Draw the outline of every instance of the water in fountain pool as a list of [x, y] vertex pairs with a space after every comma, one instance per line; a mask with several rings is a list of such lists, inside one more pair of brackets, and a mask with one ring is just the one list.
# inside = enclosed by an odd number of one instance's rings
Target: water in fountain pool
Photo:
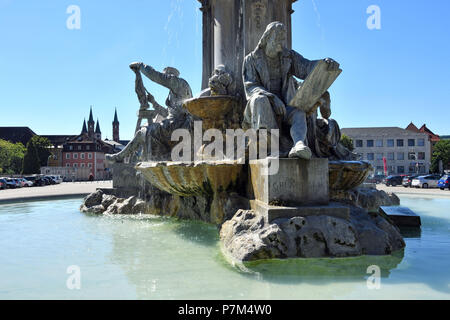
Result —
[[[402, 205], [408, 206], [421, 215], [423, 224], [422, 233], [408, 233], [406, 250], [387, 257], [364, 257], [344, 259], [299, 259], [283, 261], [265, 261], [248, 264], [244, 267], [232, 266], [221, 253], [217, 228], [206, 224], [149, 216], [96, 216], [81, 214], [78, 209], [82, 199], [35, 202], [0, 205], [0, 299], [182, 299], [331, 299], [450, 298], [450, 215], [448, 211], [450, 199], [425, 199], [402, 197]], [[382, 277], [380, 290], [369, 290], [366, 284], [367, 268], [372, 265], [379, 265]], [[68, 267], [74, 265], [79, 266], [81, 271], [81, 290], [69, 290], [66, 285]]]

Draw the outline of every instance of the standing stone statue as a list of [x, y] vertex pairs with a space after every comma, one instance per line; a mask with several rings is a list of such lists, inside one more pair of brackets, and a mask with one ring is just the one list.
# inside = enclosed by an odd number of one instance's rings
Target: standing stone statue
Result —
[[180, 128], [184, 128], [190, 130], [192, 126], [192, 117], [182, 106], [184, 100], [192, 98], [192, 91], [190, 86], [187, 81], [179, 77], [180, 73], [177, 69], [170, 67], [166, 67], [162, 73], [157, 71], [153, 68], [140, 62], [135, 62], [130, 65], [131, 69], [136, 72], [141, 72], [151, 80], [169, 89], [169, 94], [166, 103], [168, 110], [168, 115], [166, 119], [159, 123], [150, 123], [147, 127], [143, 127], [138, 131], [133, 139], [120, 153], [113, 155], [107, 155], [107, 160], [114, 162], [123, 162], [125, 158], [134, 156], [141, 148], [143, 152], [140, 158], [142, 161], [151, 160], [169, 160], [171, 152], [171, 136], [173, 131]]
[[[289, 158], [301, 158], [309, 160], [314, 155], [308, 145], [307, 133], [308, 129], [307, 116], [305, 112], [297, 108], [288, 105], [294, 96], [298, 88], [298, 84], [294, 77], [305, 80], [318, 61], [309, 61], [295, 51], [286, 48], [287, 29], [281, 22], [273, 22], [268, 25], [255, 50], [245, 57], [243, 68], [243, 78], [245, 91], [248, 102], [244, 114], [244, 127], [256, 129], [282, 129], [289, 126], [289, 132], [294, 144], [289, 153]], [[339, 70], [339, 64], [332, 59], [328, 58], [324, 60], [328, 65], [329, 71]], [[283, 147], [283, 135], [280, 143]]]

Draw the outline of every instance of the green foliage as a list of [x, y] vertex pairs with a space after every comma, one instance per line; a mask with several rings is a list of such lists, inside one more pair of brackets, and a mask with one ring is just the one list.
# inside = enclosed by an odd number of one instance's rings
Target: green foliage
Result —
[[51, 142], [46, 138], [39, 136], [36, 135], [32, 137], [30, 141], [34, 146], [35, 147], [38, 154], [38, 155], [40, 166], [47, 166], [48, 158], [51, 154], [48, 148], [52, 146]]
[[344, 134], [343, 133], [341, 139], [340, 143], [344, 146], [350, 151], [354, 151], [354, 147], [353, 140], [351, 138]]
[[40, 173], [40, 163], [38, 153], [36, 148], [32, 142], [31, 140], [27, 143], [27, 147], [23, 162], [23, 168], [22, 173], [25, 174], [36, 174]]
[[439, 173], [439, 161], [442, 160], [444, 170], [446, 170], [450, 169], [450, 140], [441, 140], [435, 145], [432, 160], [431, 170], [435, 173]]
[[22, 143], [17, 143], [15, 144], [8, 141], [2, 140], [0, 138], [0, 173], [7, 174], [16, 174], [21, 172], [22, 168], [22, 164], [24, 156], [26, 150]]

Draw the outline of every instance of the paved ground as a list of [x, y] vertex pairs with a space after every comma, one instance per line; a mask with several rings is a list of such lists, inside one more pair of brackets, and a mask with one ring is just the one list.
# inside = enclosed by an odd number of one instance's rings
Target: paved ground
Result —
[[16, 189], [0, 190], [0, 203], [5, 202], [28, 200], [37, 200], [49, 198], [61, 198], [75, 196], [85, 196], [93, 192], [98, 188], [108, 188], [112, 187], [112, 181], [102, 181], [100, 182], [86, 182], [64, 183], [57, 185]]
[[399, 195], [413, 195], [429, 197], [439, 197], [450, 198], [450, 192], [448, 189], [444, 190], [436, 189], [406, 188], [402, 186], [392, 187], [388, 187], [383, 184], [378, 184], [377, 187], [378, 190], [382, 190], [387, 192], [391, 192], [395, 193]]
[[[6, 190], [0, 190], [0, 203], [5, 202], [28, 200], [33, 200], [69, 197], [74, 196], [85, 196], [93, 192], [98, 188], [112, 188], [112, 181], [102, 181], [100, 182], [86, 182], [64, 183], [56, 185], [41, 187], [26, 188]], [[450, 198], [450, 192], [448, 189], [444, 190], [436, 189], [427, 189], [405, 188], [401, 186], [393, 187], [387, 187], [382, 184], [378, 184], [377, 189], [389, 192], [393, 192], [400, 195], [415, 195], [427, 197], [439, 197]]]

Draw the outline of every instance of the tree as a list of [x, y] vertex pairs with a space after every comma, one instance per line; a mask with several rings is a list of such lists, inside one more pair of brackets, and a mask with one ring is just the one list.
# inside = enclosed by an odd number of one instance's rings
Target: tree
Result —
[[21, 142], [15, 144], [8, 141], [2, 140], [0, 138], [0, 173], [7, 174], [11, 174], [20, 173], [22, 169], [22, 165], [24, 156], [26, 149]]
[[41, 167], [43, 166], [47, 166], [48, 161], [48, 157], [52, 154], [51, 153], [48, 148], [52, 147], [52, 145], [50, 141], [46, 138], [39, 136], [36, 135], [31, 138], [31, 142], [35, 147], [38, 154], [39, 162]]
[[344, 134], [343, 133], [341, 139], [340, 143], [344, 146], [350, 151], [354, 151], [354, 147], [353, 140], [351, 138]]
[[441, 140], [434, 146], [434, 150], [433, 154], [432, 159], [431, 171], [435, 173], [440, 173], [439, 170], [439, 162], [442, 160], [444, 170], [446, 170], [450, 169], [450, 140]]
[[22, 173], [25, 174], [35, 174], [40, 173], [40, 165], [38, 153], [36, 148], [32, 142], [31, 140], [27, 143], [27, 147], [23, 162], [23, 168]]

